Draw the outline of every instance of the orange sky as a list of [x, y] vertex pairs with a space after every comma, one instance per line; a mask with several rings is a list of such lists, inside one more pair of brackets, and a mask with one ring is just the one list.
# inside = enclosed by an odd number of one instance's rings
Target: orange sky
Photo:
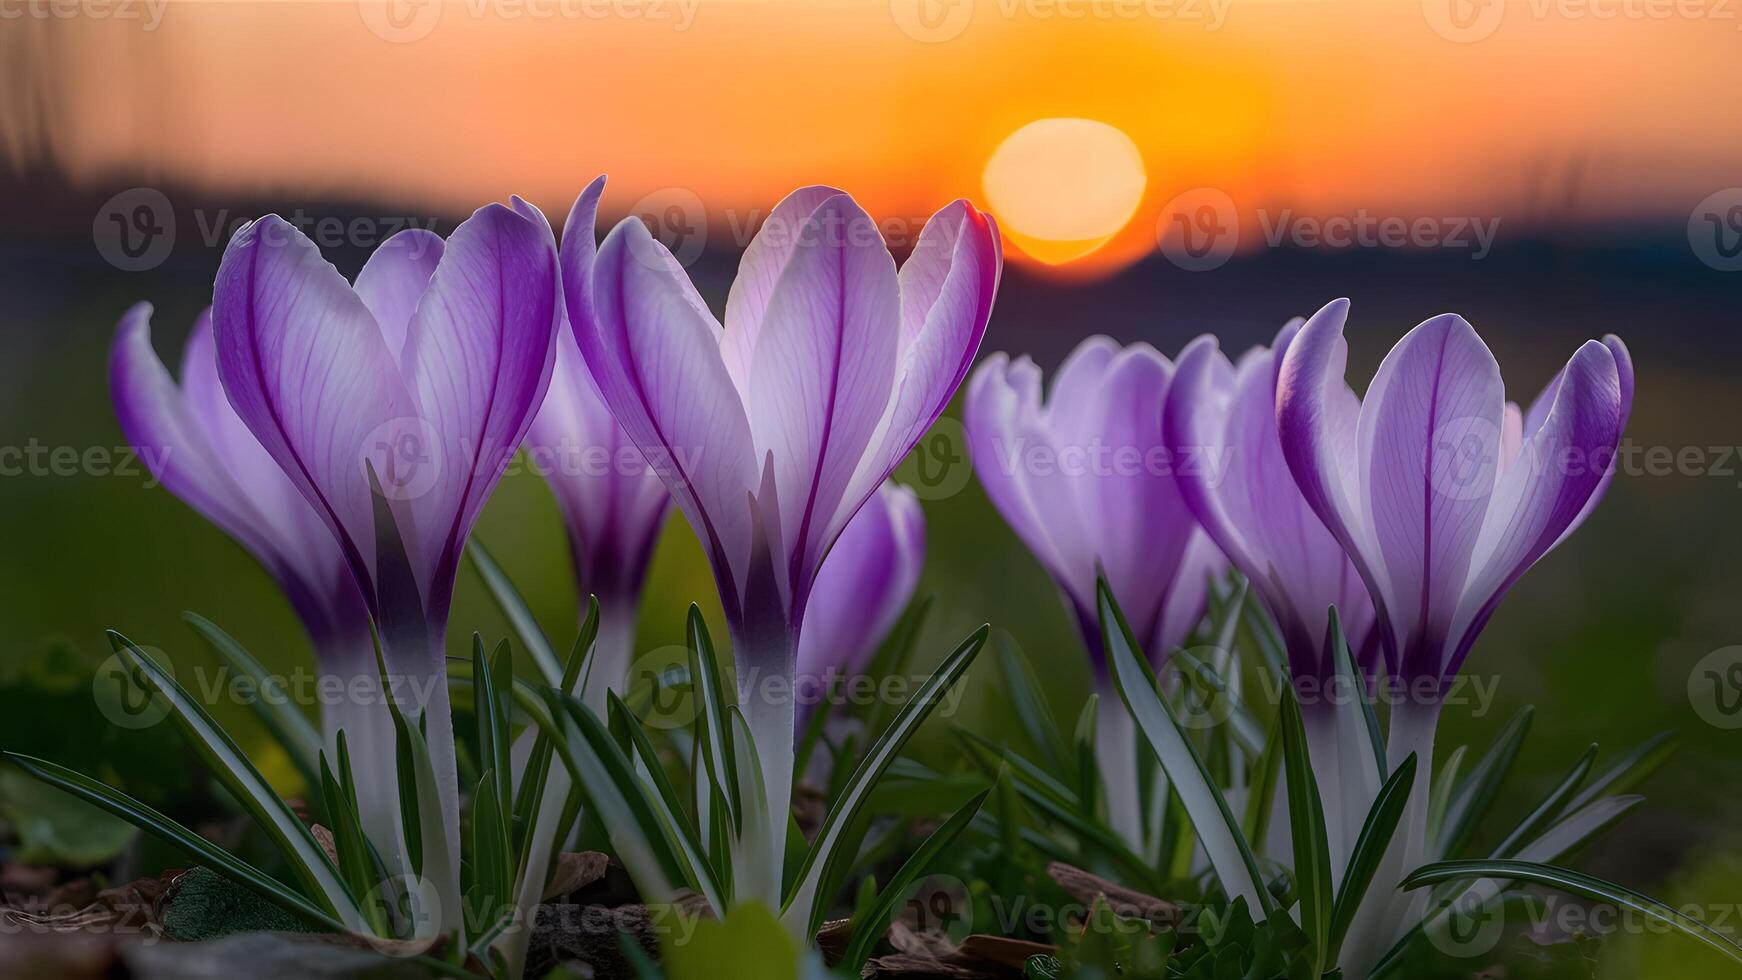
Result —
[[[98, 179], [121, 167], [236, 191], [363, 194], [404, 205], [458, 210], [517, 192], [560, 214], [592, 174], [610, 172], [609, 210], [662, 188], [686, 188], [705, 204], [714, 231], [739, 226], [795, 185], [823, 180], [849, 189], [877, 216], [921, 217], [955, 196], [979, 197], [983, 163], [1004, 136], [1037, 117], [1076, 116], [1113, 124], [1136, 141], [1149, 176], [1142, 205], [1123, 233], [1080, 266], [1103, 271], [1155, 246], [1157, 215], [1186, 188], [1215, 186], [1247, 210], [1286, 207], [1305, 214], [1491, 215], [1517, 223], [1649, 212], [1683, 214], [1709, 192], [1742, 181], [1742, 13], [1733, 2], [1683, 0], [1705, 15], [1654, 19], [1643, 0], [1344, 0], [846, 0], [455, 0], [433, 8], [402, 0], [403, 23], [356, 3], [175, 2], [154, 12], [143, 0], [132, 18], [11, 19], [0, 32], [26, 32], [49, 68], [57, 153], [75, 179]], [[1460, 42], [1434, 29], [1458, 9], [1479, 17]]]

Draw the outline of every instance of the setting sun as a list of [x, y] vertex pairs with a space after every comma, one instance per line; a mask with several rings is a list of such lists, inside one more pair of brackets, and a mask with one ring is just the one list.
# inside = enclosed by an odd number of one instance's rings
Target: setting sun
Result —
[[1007, 137], [988, 159], [983, 178], [986, 200], [1011, 240], [1028, 256], [1049, 264], [1063, 264], [1095, 252], [1124, 227], [1139, 207], [1147, 179], [1142, 158], [1135, 142], [1122, 130], [1098, 121], [1076, 118], [1049, 118], [1029, 123]]

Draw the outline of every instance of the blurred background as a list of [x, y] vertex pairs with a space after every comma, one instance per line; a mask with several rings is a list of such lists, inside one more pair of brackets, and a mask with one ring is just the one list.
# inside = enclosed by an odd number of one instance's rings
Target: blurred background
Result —
[[[1595, 517], [1514, 589], [1464, 670], [1498, 684], [1488, 710], [1449, 710], [1440, 747], [1491, 738], [1521, 704], [1537, 705], [1535, 730], [1507, 796], [1514, 813], [1542, 794], [1593, 740], [1612, 752], [1672, 729], [1682, 748], [1646, 787], [1651, 802], [1581, 858], [1584, 867], [1673, 901], [1714, 909], [1742, 898], [1742, 647], [1742, 475], [1742, 84], [1742, 7], [1731, 0], [1346, 0], [847, 0], [487, 0], [297, 3], [0, 0], [0, 540], [0, 745], [90, 766], [169, 807], [202, 787], [168, 733], [113, 730], [92, 706], [90, 676], [111, 626], [187, 665], [216, 663], [180, 618], [189, 609], [221, 623], [278, 671], [310, 664], [306, 639], [270, 580], [236, 545], [129, 464], [106, 390], [104, 355], [117, 319], [137, 299], [154, 302], [156, 346], [174, 364], [234, 226], [269, 211], [298, 223], [349, 276], [384, 237], [411, 224], [447, 232], [476, 206], [519, 193], [559, 218], [591, 177], [609, 173], [601, 223], [640, 217], [675, 251], [718, 313], [741, 251], [770, 207], [792, 187], [826, 181], [851, 192], [878, 220], [899, 258], [937, 207], [967, 196], [999, 217], [1010, 262], [983, 350], [1027, 352], [1049, 369], [1089, 334], [1148, 341], [1170, 356], [1205, 331], [1235, 353], [1336, 296], [1352, 297], [1350, 380], [1359, 388], [1405, 329], [1445, 310], [1470, 318], [1501, 362], [1509, 398], [1527, 402], [1582, 340], [1615, 331], [1631, 345], [1640, 380], [1621, 473]], [[933, 661], [982, 620], [1009, 632], [1041, 669], [1059, 715], [1073, 718], [1091, 685], [1073, 628], [1044, 574], [987, 503], [946, 420], [901, 475], [923, 496], [931, 536], [924, 588], [940, 598], [920, 658]], [[577, 604], [556, 504], [536, 474], [506, 478], [477, 527], [557, 639], [573, 636]], [[689, 528], [675, 516], [658, 545], [638, 645], [653, 655], [678, 642], [686, 604], [715, 608], [712, 583]], [[1610, 944], [1601, 969], [1611, 976], [1719, 976], [1720, 961], [1676, 941], [1648, 935]], [[462, 570], [451, 633], [457, 646], [507, 629], [470, 568]], [[968, 693], [964, 717], [991, 730], [1010, 721], [989, 661]], [[239, 706], [219, 716], [264, 753], [264, 736]]]

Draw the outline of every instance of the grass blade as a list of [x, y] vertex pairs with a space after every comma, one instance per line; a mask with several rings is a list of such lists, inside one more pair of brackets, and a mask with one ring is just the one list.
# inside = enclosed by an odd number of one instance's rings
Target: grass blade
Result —
[[688, 635], [691, 664], [690, 675], [698, 710], [697, 726], [702, 756], [714, 800], [720, 803], [735, 835], [743, 833], [743, 802], [739, 795], [739, 781], [727, 724], [729, 703], [720, 680], [718, 659], [698, 606], [691, 604], [688, 618]]
[[1331, 924], [1333, 917], [1333, 882], [1322, 800], [1308, 755], [1302, 715], [1291, 684], [1282, 696], [1281, 723], [1297, 893], [1300, 899], [1300, 922], [1317, 956], [1315, 975], [1322, 973], [1330, 945]]
[[[306, 785], [312, 788], [319, 785], [317, 758], [321, 748], [321, 737], [314, 725], [287, 697], [256, 697], [248, 703], [261, 722], [285, 750], [302, 775]], [[192, 612], [184, 612], [183, 618], [224, 662], [239, 673], [250, 678], [259, 691], [271, 691], [275, 682], [264, 666], [233, 637], [210, 621]]]
[[325, 908], [356, 932], [367, 929], [360, 907], [334, 865], [287, 803], [276, 793], [232, 739], [176, 681], [137, 646], [117, 632], [109, 631], [110, 644], [131, 670], [131, 678], [143, 688], [165, 698], [172, 709], [171, 715], [213, 774], [229, 790], [271, 838], [303, 883], [322, 899]]
[[1404, 879], [1400, 888], [1412, 889], [1450, 881], [1478, 878], [1492, 878], [1539, 885], [1596, 901], [1620, 906], [1672, 927], [1684, 935], [1699, 941], [1742, 964], [1742, 945], [1704, 922], [1632, 889], [1577, 871], [1529, 861], [1485, 859], [1442, 862], [1421, 867]]
[[832, 863], [843, 858], [838, 853], [839, 842], [855, 818], [874, 785], [922, 723], [942, 699], [944, 693], [962, 676], [984, 645], [991, 628], [983, 625], [965, 640], [935, 671], [866, 753], [835, 807], [831, 808], [795, 876], [793, 888], [783, 905], [782, 918], [790, 921], [793, 916], [802, 916], [806, 935], [814, 935], [827, 905], [816, 894]]
[[1221, 791], [1210, 778], [1200, 755], [1180, 727], [1171, 707], [1158, 693], [1154, 677], [1141, 659], [1136, 642], [1103, 577], [1097, 581], [1098, 605], [1104, 642], [1117, 689], [1168, 776], [1229, 899], [1244, 897], [1257, 914], [1266, 915], [1277, 910], [1274, 897], [1265, 889], [1255, 858]]
[[1336, 964], [1344, 939], [1375, 876], [1403, 814], [1413, 786], [1418, 757], [1412, 752], [1389, 776], [1377, 795], [1353, 848], [1343, 880], [1337, 891], [1332, 914], [1325, 963]]
[[1497, 796], [1521, 750], [1534, 716], [1534, 707], [1526, 706], [1516, 714], [1451, 799], [1444, 821], [1440, 854], [1449, 857], [1457, 854], [1468, 840]]
[[465, 552], [511, 628], [533, 660], [547, 684], [558, 685], [564, 673], [564, 666], [524, 599], [475, 533], [468, 541]]
[[847, 951], [837, 968], [853, 976], [858, 975], [875, 944], [883, 935], [903, 894], [960, 835], [972, 823], [992, 791], [990, 789], [979, 794], [958, 810], [924, 841], [902, 865], [867, 909], [854, 915], [852, 938]]
[[122, 792], [74, 771], [45, 760], [7, 751], [5, 756], [34, 778], [62, 790], [155, 836], [291, 912], [334, 931], [346, 931], [346, 927], [326, 908], [255, 868], [151, 807]]

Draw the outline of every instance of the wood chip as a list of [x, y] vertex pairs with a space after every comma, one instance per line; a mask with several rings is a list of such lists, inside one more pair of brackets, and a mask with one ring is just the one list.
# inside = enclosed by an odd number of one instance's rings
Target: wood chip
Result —
[[1074, 866], [1055, 861], [1049, 864], [1047, 870], [1048, 876], [1076, 900], [1087, 906], [1092, 905], [1097, 897], [1105, 897], [1110, 908], [1118, 915], [1129, 918], [1145, 918], [1157, 926], [1170, 926], [1179, 920], [1180, 909], [1172, 903], [1117, 884]]
[[548, 901], [564, 896], [603, 879], [609, 866], [609, 856], [598, 852], [564, 852], [558, 856], [556, 864], [541, 900]]

